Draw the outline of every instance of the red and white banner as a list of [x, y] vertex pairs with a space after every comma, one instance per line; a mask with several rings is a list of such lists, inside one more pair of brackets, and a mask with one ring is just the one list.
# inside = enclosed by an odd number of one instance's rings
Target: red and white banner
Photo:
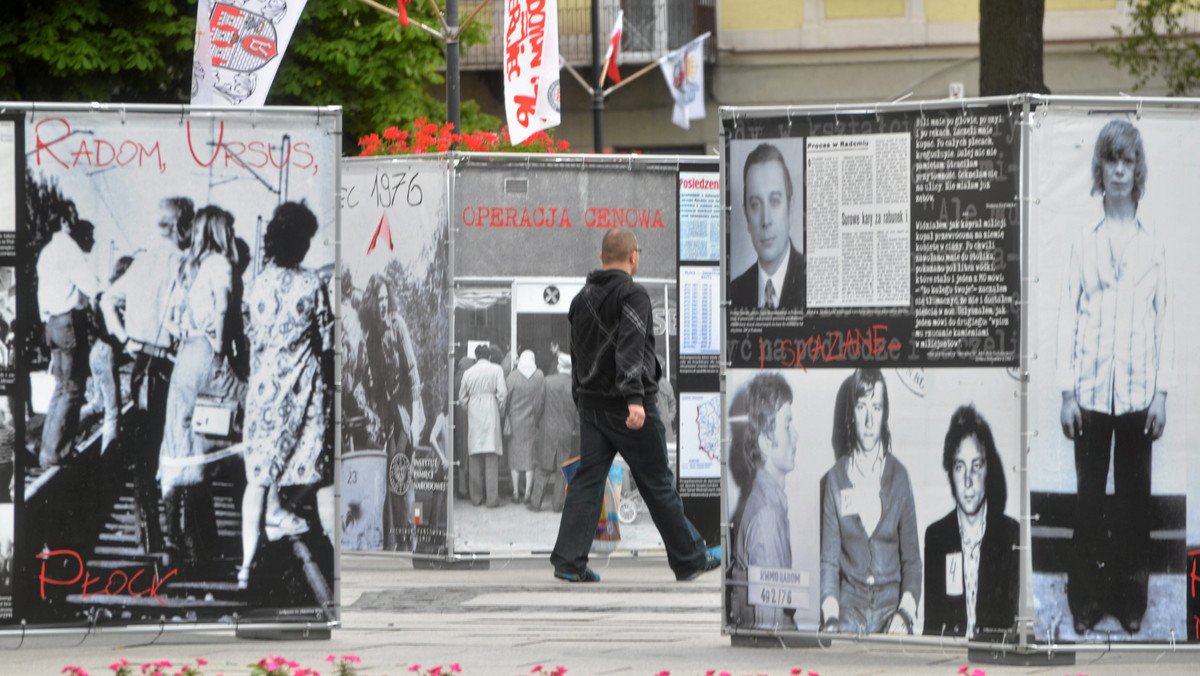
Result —
[[621, 78], [617, 64], [621, 39], [623, 28], [623, 10], [619, 10], [612, 33], [610, 37], [609, 45], [605, 56], [605, 60], [608, 78], [615, 83], [619, 83]]
[[262, 106], [299, 18], [307, 0], [198, 0], [196, 46], [194, 54], [191, 104], [198, 105]]
[[557, 7], [556, 0], [507, 0], [505, 15], [505, 47], [504, 72], [506, 116], [512, 143], [518, 144], [537, 132], [560, 124], [560, 94]]
[[689, 120], [705, 118], [704, 71], [703, 42], [711, 33], [705, 33], [684, 46], [672, 52], [661, 59], [659, 64], [675, 102], [672, 119], [673, 123], [685, 129], [689, 129]]

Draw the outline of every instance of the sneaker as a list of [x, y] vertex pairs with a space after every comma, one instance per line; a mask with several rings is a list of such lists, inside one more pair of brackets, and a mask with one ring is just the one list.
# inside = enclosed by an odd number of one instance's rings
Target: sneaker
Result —
[[554, 576], [559, 579], [574, 583], [580, 582], [585, 583], [599, 582], [600, 576], [589, 568], [585, 568], [581, 573], [576, 574], [558, 570], [554, 570]]
[[693, 581], [702, 574], [711, 571], [720, 567], [722, 562], [721, 555], [721, 549], [719, 546], [706, 550], [705, 555], [705, 561], [702, 567], [688, 574], [681, 575], [677, 575], [677, 581]]

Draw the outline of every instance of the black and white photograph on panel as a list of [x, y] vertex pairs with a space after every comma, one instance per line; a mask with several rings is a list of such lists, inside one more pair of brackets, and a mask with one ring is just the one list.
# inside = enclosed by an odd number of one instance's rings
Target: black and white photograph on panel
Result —
[[23, 126], [20, 115], [8, 115], [0, 114], [0, 259], [15, 256], [15, 235], [18, 212], [17, 205], [17, 191], [22, 172], [23, 160], [22, 153], [16, 152], [22, 137]]
[[76, 112], [39, 109], [28, 121], [22, 254], [17, 263], [21, 320], [19, 378], [28, 379], [29, 395], [16, 462], [23, 498], [16, 527], [15, 614], [32, 622], [70, 621], [89, 616], [100, 622], [220, 621], [285, 614], [324, 621], [332, 613], [336, 523], [333, 478], [333, 308], [330, 297], [337, 223], [338, 113], [313, 109], [284, 113]]
[[804, 138], [776, 138], [767, 140], [730, 140], [728, 175], [731, 208], [729, 218], [729, 300], [731, 311], [738, 314], [761, 311], [776, 312], [802, 310], [805, 306], [806, 284], [804, 184]]
[[[678, 339], [676, 293], [678, 238], [677, 166], [634, 159], [628, 162], [569, 165], [502, 161], [458, 164], [455, 175], [454, 254], [455, 468], [453, 542], [454, 552], [524, 553], [545, 554], [554, 548], [573, 460], [579, 456], [579, 421], [570, 387], [571, 357], [569, 307], [590, 273], [601, 268], [600, 252], [604, 234], [616, 228], [627, 228], [637, 237], [639, 268], [633, 279], [645, 287], [653, 307], [653, 337], [663, 373], [655, 403], [668, 430], [668, 458], [673, 467], [676, 456], [674, 433], [678, 411], [671, 366]], [[662, 541], [628, 469], [618, 454], [609, 477], [611, 518], [606, 520], [605, 539], [594, 541], [593, 552], [662, 549]]]
[[1197, 239], [1189, 217], [1200, 205], [1192, 180], [1200, 167], [1199, 117], [1191, 113], [1092, 109], [1051, 103], [1038, 112], [1032, 131], [1031, 304], [1034, 332], [1030, 380], [1030, 472], [1035, 629], [1039, 638], [1072, 641], [1176, 641], [1191, 629], [1187, 614], [1187, 551], [1200, 543], [1197, 483], [1190, 483], [1200, 431], [1192, 415], [1194, 362], [1182, 342], [1200, 319], [1190, 295], [1200, 276], [1185, 252]]
[[345, 161], [342, 172], [342, 215], [341, 325], [343, 390], [341, 540], [344, 549], [434, 554], [447, 554], [447, 488], [454, 458], [449, 415], [449, 279], [447, 179], [443, 161], [380, 161], [364, 159]]
[[14, 381], [16, 361], [16, 328], [15, 323], [17, 311], [17, 288], [16, 267], [9, 265], [0, 265], [0, 389], [9, 391]]
[[777, 631], [796, 630], [976, 637], [1015, 626], [1019, 594], [1018, 540], [1019, 382], [1008, 369], [862, 369], [728, 370], [727, 516], [729, 525], [726, 558], [726, 626], [734, 629]]

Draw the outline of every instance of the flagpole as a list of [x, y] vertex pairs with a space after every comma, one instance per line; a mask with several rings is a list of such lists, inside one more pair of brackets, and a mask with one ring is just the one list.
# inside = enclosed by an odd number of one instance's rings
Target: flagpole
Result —
[[604, 151], [603, 134], [604, 93], [603, 84], [604, 70], [601, 66], [603, 55], [601, 48], [600, 4], [599, 0], [592, 0], [591, 9], [592, 37], [592, 62], [595, 85], [592, 98], [594, 147], [592, 152], [599, 153]]
[[621, 81], [604, 91], [604, 95], [607, 96], [634, 80], [659, 67], [661, 63], [667, 59], [670, 54], [662, 56], [656, 61], [650, 63], [637, 71], [633, 74], [628, 76], [624, 76]]
[[[459, 11], [458, 0], [446, 0], [446, 6], [445, 15], [442, 19], [444, 26], [453, 26], [454, 30], [447, 29], [445, 38], [446, 72], [447, 121], [452, 124], [452, 132], [462, 134], [461, 119], [461, 78], [460, 74]], [[436, 3], [432, 3], [436, 7]]]
[[[373, 7], [380, 11], [391, 15], [394, 17], [399, 17], [399, 12], [395, 9], [387, 7], [371, 0], [358, 0], [359, 2]], [[442, 33], [427, 25], [419, 21], [410, 18], [409, 23], [416, 26], [420, 29], [439, 39], [445, 39]]]

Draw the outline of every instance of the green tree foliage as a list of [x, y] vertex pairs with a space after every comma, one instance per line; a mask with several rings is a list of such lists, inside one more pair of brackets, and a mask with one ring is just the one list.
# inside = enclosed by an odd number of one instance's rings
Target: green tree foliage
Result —
[[1154, 79], [1162, 78], [1170, 95], [1188, 95], [1200, 85], [1200, 44], [1184, 22], [1184, 14], [1200, 12], [1200, 0], [1137, 0], [1129, 4], [1129, 30], [1114, 25], [1113, 30], [1120, 39], [1115, 46], [1099, 46], [1095, 48], [1115, 67], [1129, 72], [1136, 80], [1135, 89], [1139, 89]]
[[[0, 100], [153, 103], [188, 103], [190, 94], [197, 0], [3, 0], [0, 4]], [[354, 153], [359, 136], [393, 125], [408, 126], [420, 116], [432, 120], [446, 120], [445, 103], [437, 96], [443, 84], [444, 44], [414, 26], [403, 28], [395, 18], [354, 0], [308, 0], [267, 100], [268, 104], [344, 106], [345, 151]], [[463, 130], [499, 129], [498, 118], [482, 114], [475, 102], [463, 102]], [[417, 0], [408, 7], [410, 16], [431, 26], [439, 26], [428, 0]], [[462, 36], [463, 47], [485, 41], [483, 29], [473, 24]]]

